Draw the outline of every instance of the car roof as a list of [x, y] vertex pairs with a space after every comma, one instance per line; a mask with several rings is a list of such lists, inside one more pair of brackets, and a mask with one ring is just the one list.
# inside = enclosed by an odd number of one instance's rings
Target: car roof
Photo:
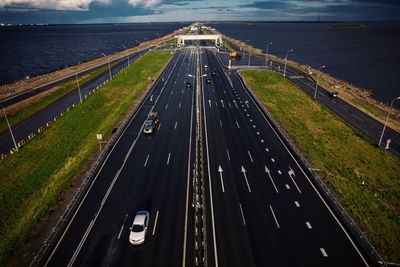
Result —
[[143, 225], [144, 223], [145, 218], [149, 215], [149, 213], [145, 211], [138, 211], [135, 216], [135, 218], [133, 224], [138, 225]]

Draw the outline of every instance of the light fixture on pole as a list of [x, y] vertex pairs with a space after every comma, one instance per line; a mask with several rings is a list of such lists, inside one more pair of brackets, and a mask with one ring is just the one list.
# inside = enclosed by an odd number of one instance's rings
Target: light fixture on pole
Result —
[[6, 113], [2, 104], [0, 104], [0, 106], [2, 110], [7, 123], [7, 125], [8, 127], [13, 141], [16, 151], [18, 151], [18, 147], [15, 140], [13, 133], [8, 120]]
[[268, 51], [269, 45], [272, 45], [272, 42], [268, 42], [270, 43], [267, 43], [266, 50], [266, 52], [265, 65], [267, 69], [268, 57]]
[[287, 61], [288, 53], [295, 51], [292, 49], [288, 51], [287, 50], [285, 58], [284, 73], [284, 77], [286, 77], [286, 73]]
[[393, 104], [396, 100], [400, 100], [400, 96], [395, 98], [391, 101], [391, 103], [386, 119], [382, 132], [380, 138], [378, 145], [379, 146], [380, 146], [383, 138], [384, 134], [387, 124]]
[[317, 95], [317, 91], [319, 80], [319, 74], [320, 70], [326, 67], [324, 64], [323, 66], [322, 66], [318, 68], [317, 77], [315, 89], [314, 95], [314, 99], [316, 99]]
[[[107, 57], [108, 66], [109, 70], [109, 75], [111, 81], [112, 78], [111, 71], [109, 58]], [[107, 56], [103, 53], [102, 54], [103, 56]]]

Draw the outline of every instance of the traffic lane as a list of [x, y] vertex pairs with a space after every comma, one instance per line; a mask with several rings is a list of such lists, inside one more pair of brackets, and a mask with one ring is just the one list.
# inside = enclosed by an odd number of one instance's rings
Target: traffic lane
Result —
[[[213, 197], [213, 207], [215, 211], [215, 222], [217, 249], [217, 261], [220, 266], [254, 266], [253, 256], [250, 248], [251, 246], [245, 228], [240, 209], [240, 201], [238, 197], [237, 190], [230, 160], [230, 152], [226, 145], [224, 134], [222, 129], [223, 125], [221, 121], [213, 92], [216, 88], [213, 84], [210, 86], [206, 85], [203, 88], [203, 96], [206, 127], [206, 133], [208, 137], [207, 149], [209, 158], [210, 177]], [[208, 63], [205, 57], [202, 66]], [[207, 232], [211, 233], [211, 229]], [[211, 251], [211, 255], [215, 254]]]
[[[251, 140], [250, 136], [254, 136], [259, 135], [252, 132], [252, 131], [254, 127], [244, 127], [240, 128], [243, 130], [247, 130], [247, 133], [244, 135], [248, 138], [242, 140]], [[259, 172], [258, 174], [256, 173], [252, 175], [255, 177], [264, 177], [266, 176], [265, 172], [263, 175], [264, 167], [262, 163], [258, 168]], [[262, 154], [266, 153], [266, 150], [260, 149], [257, 150], [259, 151], [253, 152], [254, 157], [258, 159], [262, 159]], [[235, 127], [232, 122], [230, 129], [228, 129], [226, 134], [228, 138], [229, 137], [229, 133], [232, 133], [231, 135], [236, 136], [238, 135], [233, 134], [233, 131], [234, 133], [236, 127]], [[251, 148], [252, 151], [257, 148], [259, 148], [262, 144], [261, 139], [259, 139], [257, 144], [257, 141], [253, 139], [252, 141], [255, 145], [255, 147]], [[287, 167], [282, 166], [279, 168], [286, 171], [280, 171], [278, 168], [278, 174], [283, 175], [281, 174], [288, 176], [287, 172], [286, 174]], [[291, 182], [291, 186], [294, 188], [301, 185], [299, 182], [295, 183], [294, 181], [298, 179], [299, 178], [292, 179], [291, 177], [293, 184]], [[232, 145], [231, 146], [237, 149], [240, 147], [240, 143], [239, 145], [240, 139], [236, 144]], [[240, 155], [240, 151], [237, 151], [237, 153], [233, 153], [233, 160], [234, 160], [236, 156]], [[256, 190], [260, 190], [258, 189], [262, 188], [262, 184], [259, 184], [255, 186]], [[254, 211], [254, 205], [252, 202], [250, 205], [252, 207], [251, 210]], [[255, 171], [253, 169], [249, 169], [248, 171], [250, 175], [252, 171]], [[288, 177], [286, 177], [288, 181], [285, 185], [285, 187], [289, 184], [289, 180]], [[227, 96], [224, 94], [220, 93], [220, 97], [222, 97]], [[235, 118], [240, 117], [241, 114], [236, 114]], [[304, 188], [303, 190], [302, 188], [302, 193], [307, 193]], [[241, 150], [245, 150], [246, 146], [239, 149]], [[310, 257], [306, 257], [306, 259], [312, 259], [311, 254]], [[259, 161], [257, 159], [254, 164], [256, 165]], [[279, 143], [279, 141], [274, 140], [274, 143]], [[276, 161], [271, 158], [271, 161], [275, 162], [276, 165]], [[235, 166], [239, 165], [240, 163], [239, 161]], [[294, 172], [290, 167], [289, 165], [290, 171]], [[350, 256], [345, 253], [347, 257], [348, 259], [349, 257]], [[308, 192], [312, 195], [313, 192], [310, 190], [311, 192]], [[224, 112], [226, 110], [224, 109], [220, 111]], [[305, 252], [300, 254], [300, 255], [304, 255]], [[349, 251], [351, 251], [351, 247], [350, 245]], [[326, 209], [321, 210], [326, 212]], [[319, 214], [323, 214], [320, 212], [316, 213]], [[361, 263], [360, 262], [356, 260], [355, 262]], [[246, 162], [246, 155], [244, 156]], [[225, 109], [228, 111], [231, 109]], [[226, 121], [229, 121], [228, 117]], [[270, 138], [266, 138], [267, 141]], [[293, 162], [289, 163], [293, 165]], [[295, 167], [293, 169], [297, 171]], [[316, 202], [319, 199], [315, 199]], [[312, 204], [315, 201], [311, 201]], [[329, 213], [325, 215], [329, 216]], [[250, 153], [249, 155], [249, 156], [251, 160]], [[262, 189], [261, 191], [261, 196], [262, 194]], [[279, 202], [275, 204], [280, 204]], [[243, 161], [243, 157], [241, 160]], [[241, 108], [245, 109], [244, 107]], [[254, 123], [253, 126], [255, 126]], [[241, 153], [244, 154], [246, 153]], [[250, 178], [249, 179], [251, 182]], [[271, 188], [272, 190], [272, 185]]]
[[[56, 266], [72, 256], [74, 249], [78, 244], [86, 228], [90, 222], [90, 218], [88, 214], [92, 215], [93, 208], [100, 203], [102, 197], [108, 189], [111, 182], [110, 177], [114, 177], [115, 175], [121, 167], [124, 159], [129, 152], [130, 148], [134, 143], [138, 134], [138, 132], [142, 125], [144, 120], [151, 108], [152, 104], [149, 104], [150, 100], [150, 94], [154, 92], [154, 87], [149, 95], [145, 100], [143, 105], [139, 109], [137, 113], [128, 126], [111, 152], [88, 192], [86, 198], [81, 205], [82, 205], [76, 213], [76, 217], [71, 222], [70, 227], [66, 230], [65, 235], [61, 238], [57, 247], [54, 251], [54, 255], [49, 260], [49, 266]], [[178, 53], [175, 57], [179, 57]], [[69, 252], [71, 255], [67, 256]]]
[[[36, 112], [29, 117], [11, 127], [16, 143], [27, 139], [31, 133], [37, 133], [37, 129], [45, 126], [48, 122], [52, 123], [54, 118], [58, 116], [74, 104], [79, 103], [80, 99], [78, 90], [76, 90], [62, 97], [43, 109]], [[99, 85], [109, 78], [109, 72], [107, 71], [100, 76], [81, 87], [81, 92], [82, 98]], [[1, 133], [0, 140], [0, 153], [7, 153], [10, 149], [14, 148], [14, 144], [11, 135], [8, 130]], [[112, 73], [114, 74], [121, 70], [125, 65], [121, 64], [112, 69]]]

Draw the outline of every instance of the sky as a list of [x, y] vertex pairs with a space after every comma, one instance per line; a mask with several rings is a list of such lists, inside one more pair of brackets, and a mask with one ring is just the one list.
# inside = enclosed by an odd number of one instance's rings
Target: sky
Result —
[[325, 21], [400, 21], [400, 0], [260, 0], [133, 0], [0, 0], [0, 23], [23, 24], [98, 23], [160, 22], [191, 21], [315, 21], [319, 19]]

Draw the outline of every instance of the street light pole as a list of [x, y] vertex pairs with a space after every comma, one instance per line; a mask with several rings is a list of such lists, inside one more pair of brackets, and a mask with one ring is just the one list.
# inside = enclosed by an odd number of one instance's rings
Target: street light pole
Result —
[[285, 58], [284, 73], [284, 77], [286, 77], [286, 73], [287, 61], [288, 53], [295, 51], [292, 49], [288, 51], [287, 50]]
[[314, 100], [316, 99], [317, 95], [317, 91], [319, 80], [319, 71], [327, 66], [324, 65], [318, 68], [317, 79], [315, 89], [314, 96]]
[[[111, 81], [112, 78], [111, 71], [109, 58], [107, 57], [108, 66], [109, 70], [109, 75]], [[107, 56], [103, 53], [102, 54], [103, 56]]]
[[76, 72], [75, 76], [78, 90], [80, 99], [80, 103], [82, 103], [82, 97], [80, 89], [80, 86], [77, 74]]
[[267, 42], [266, 50], [266, 54], [265, 63], [267, 69], [268, 64], [267, 66], [268, 62], [268, 51], [269, 45], [272, 45], [272, 42], [268, 43]]
[[[128, 49], [127, 51], [127, 57], [128, 67], [130, 65], [129, 54]], [[125, 50], [126, 48], [126, 46], [124, 45], [122, 45]]]
[[8, 120], [6, 113], [4, 109], [3, 105], [0, 104], [1, 107], [5, 118], [10, 132], [12, 138], [16, 151], [18, 151], [18, 149], [13, 133]]
[[379, 146], [380, 146], [383, 138], [384, 134], [387, 124], [390, 114], [391, 109], [394, 102], [394, 101], [399, 100], [400, 100], [400, 96], [395, 98], [391, 101], [391, 103], [386, 119], [382, 132], [380, 138], [378, 145]]

